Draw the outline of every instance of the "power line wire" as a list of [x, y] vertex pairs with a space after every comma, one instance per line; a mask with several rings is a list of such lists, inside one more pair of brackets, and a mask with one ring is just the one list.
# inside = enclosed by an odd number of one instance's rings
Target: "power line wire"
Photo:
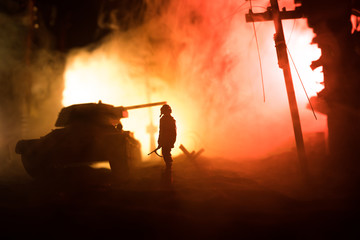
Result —
[[290, 33], [289, 37], [287, 41], [287, 43], [288, 45], [290, 41], [295, 27], [296, 21], [296, 19], [294, 19], [294, 20], [291, 32]]
[[291, 54], [289, 49], [288, 48], [286, 44], [286, 48], [289, 54], [291, 60], [295, 69], [302, 86], [302, 87], [304, 91], [310, 106], [314, 116], [317, 121], [317, 117], [316, 115], [313, 107], [306, 90], [304, 86], [303, 82], [301, 78], [297, 68]]
[[286, 48], [289, 54], [291, 60], [293, 64], [298, 76], [304, 91], [310, 106], [312, 110], [314, 116], [317, 121], [317, 117], [316, 115], [313, 107], [309, 98], [306, 90], [304, 86], [301, 78], [295, 63], [290, 52], [290, 51], [287, 46], [290, 41], [295, 27], [296, 21], [296, 19], [294, 19], [294, 21], [291, 32], [288, 39], [286, 46]]
[[245, 1], [244, 3], [240, 5], [237, 7], [236, 8], [233, 12], [222, 19], [216, 24], [219, 24], [232, 17], [236, 14], [241, 10], [242, 10], [242, 8], [246, 3]]
[[[258, 55], [260, 69], [262, 85], [263, 97], [264, 103], [266, 100], [265, 95], [264, 80], [263, 75], [262, 64], [260, 52], [258, 41], [255, 25], [254, 21], [252, 21], [253, 28], [254, 32], [255, 40], [256, 40], [256, 44]], [[252, 1], [250, 0], [250, 8], [252, 12]]]

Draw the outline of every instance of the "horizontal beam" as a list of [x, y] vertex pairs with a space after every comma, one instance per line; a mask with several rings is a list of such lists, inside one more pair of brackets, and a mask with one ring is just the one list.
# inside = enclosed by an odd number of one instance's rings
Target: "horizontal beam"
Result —
[[[252, 10], [249, 10], [249, 13], [245, 15], [246, 19], [246, 22], [254, 22], [269, 21], [273, 20], [273, 16], [272, 12], [271, 7], [269, 7], [266, 12], [260, 13], [253, 13]], [[295, 10], [291, 11], [286, 11], [285, 7], [283, 10], [279, 12], [281, 20], [303, 18], [304, 16], [303, 12], [301, 11], [300, 7], [296, 7]]]

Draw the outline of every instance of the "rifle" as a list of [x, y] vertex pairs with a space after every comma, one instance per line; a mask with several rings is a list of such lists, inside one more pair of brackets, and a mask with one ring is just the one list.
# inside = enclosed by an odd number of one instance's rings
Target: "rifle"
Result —
[[147, 154], [150, 155], [153, 153], [155, 153], [157, 156], [162, 157], [162, 156], [157, 153], [157, 150], [161, 148], [159, 145], [158, 147], [149, 153]]

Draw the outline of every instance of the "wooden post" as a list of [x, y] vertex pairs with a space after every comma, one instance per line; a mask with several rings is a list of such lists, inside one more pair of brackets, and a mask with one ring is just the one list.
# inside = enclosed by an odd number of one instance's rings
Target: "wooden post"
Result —
[[246, 16], [246, 20], [252, 22], [256, 21], [260, 21], [273, 20], [274, 22], [276, 32], [274, 36], [275, 45], [277, 53], [278, 61], [279, 66], [283, 71], [289, 104], [295, 137], [297, 149], [298, 156], [300, 164], [300, 169], [303, 175], [307, 178], [308, 174], [307, 167], [307, 159], [305, 151], [304, 142], [302, 132], [300, 119], [291, 73], [287, 52], [287, 49], [281, 20], [283, 19], [298, 18], [302, 16], [298, 10], [294, 11], [285, 11], [280, 12], [277, 0], [270, 0], [271, 7], [267, 12], [255, 15], [251, 12]]

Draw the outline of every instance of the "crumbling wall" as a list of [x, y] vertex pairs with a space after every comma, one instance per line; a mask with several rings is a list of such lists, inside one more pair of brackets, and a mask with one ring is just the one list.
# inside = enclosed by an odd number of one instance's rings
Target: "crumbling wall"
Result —
[[359, 51], [356, 51], [358, 44], [356, 40], [359, 32], [352, 32], [352, 25], [350, 19], [351, 15], [359, 1], [313, 0], [301, 0], [302, 8], [308, 20], [308, 24], [313, 30], [316, 35], [312, 42], [318, 45], [322, 52], [321, 58], [313, 62], [311, 66], [314, 69], [322, 65], [324, 76], [324, 90], [318, 94], [318, 98], [326, 103], [327, 107], [327, 111], [329, 139], [329, 149], [331, 157], [332, 170], [341, 173], [345, 176], [357, 176], [360, 163], [360, 75], [360, 58]]

